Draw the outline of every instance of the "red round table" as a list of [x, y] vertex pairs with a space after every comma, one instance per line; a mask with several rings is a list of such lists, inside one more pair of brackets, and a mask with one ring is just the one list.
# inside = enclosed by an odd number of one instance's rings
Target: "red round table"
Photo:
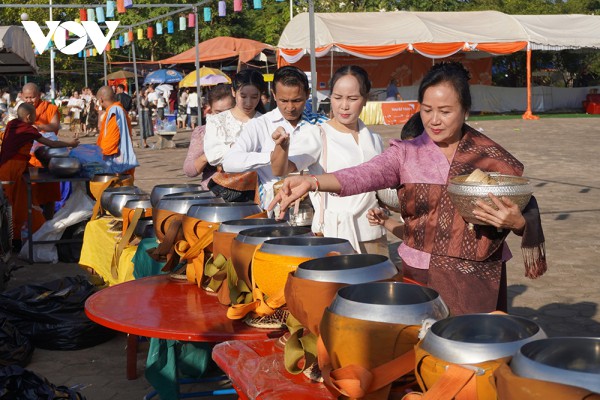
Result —
[[136, 379], [136, 365], [137, 337], [132, 335], [145, 336], [155, 338], [197, 342], [221, 342], [231, 340], [255, 340], [273, 337], [274, 330], [253, 328], [240, 321], [229, 320], [226, 315], [227, 307], [220, 304], [216, 296], [212, 295], [192, 284], [174, 281], [166, 275], [158, 275], [127, 282], [106, 288], [89, 297], [85, 304], [85, 310], [88, 317], [99, 324], [129, 334], [127, 356], [127, 379]]

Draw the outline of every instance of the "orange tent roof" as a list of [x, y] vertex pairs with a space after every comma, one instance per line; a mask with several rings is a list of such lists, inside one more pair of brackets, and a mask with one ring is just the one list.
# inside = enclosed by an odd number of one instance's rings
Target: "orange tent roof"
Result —
[[[200, 62], [216, 61], [230, 58], [239, 57], [241, 62], [247, 62], [251, 60], [265, 49], [273, 51], [275, 50], [273, 46], [253, 40], [229, 37], [218, 37], [199, 43], [199, 50]], [[170, 64], [191, 63], [195, 62], [195, 47], [192, 48], [177, 55], [160, 61], [161, 64]]]

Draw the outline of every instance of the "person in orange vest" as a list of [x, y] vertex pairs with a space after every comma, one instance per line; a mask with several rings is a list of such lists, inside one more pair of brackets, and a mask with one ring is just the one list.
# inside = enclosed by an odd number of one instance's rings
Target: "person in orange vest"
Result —
[[[34, 124], [43, 137], [53, 140], [57, 140], [58, 131], [61, 129], [60, 120], [60, 114], [57, 106], [47, 101], [41, 100], [41, 93], [39, 87], [34, 83], [26, 83], [22, 89], [22, 100], [34, 106], [36, 110], [36, 119]], [[37, 183], [32, 185], [33, 204], [42, 206], [45, 219], [52, 219], [54, 214], [55, 202], [61, 200], [60, 183], [54, 182], [52, 183]], [[41, 163], [32, 152], [40, 145], [33, 146], [29, 163], [31, 166], [40, 168], [43, 167]]]
[[102, 150], [103, 158], [108, 170], [107, 172], [134, 175], [135, 167], [139, 165], [133, 149], [132, 138], [132, 132], [133, 132], [128, 114], [120, 102], [116, 101], [115, 94], [111, 87], [107, 86], [103, 86], [98, 91], [96, 96], [99, 104], [106, 111], [102, 116], [100, 120], [99, 127], [100, 132], [97, 140], [97, 144]]

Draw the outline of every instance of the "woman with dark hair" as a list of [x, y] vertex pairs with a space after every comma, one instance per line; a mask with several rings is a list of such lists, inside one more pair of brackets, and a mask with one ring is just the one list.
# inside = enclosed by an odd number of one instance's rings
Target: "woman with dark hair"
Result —
[[[216, 168], [208, 164], [204, 150], [205, 125], [200, 125], [193, 130], [191, 135], [189, 149], [183, 165], [183, 171], [187, 177], [192, 177], [201, 176], [201, 183], [204, 188], [208, 190], [208, 183], [213, 174], [216, 172]], [[235, 100], [232, 95], [231, 85], [225, 84], [219, 84], [211, 89], [208, 94], [208, 101], [207, 114], [219, 114], [232, 108], [234, 105]]]
[[[226, 154], [239, 137], [241, 131], [248, 121], [265, 113], [261, 98], [261, 94], [267, 89], [262, 74], [255, 70], [247, 69], [237, 73], [232, 83], [232, 93], [235, 99], [235, 106], [231, 109], [217, 115], [211, 115], [207, 117], [204, 145], [205, 154], [209, 164], [215, 166], [220, 166]], [[212, 191], [230, 201], [248, 201], [253, 199], [256, 185], [256, 173], [240, 174], [234, 174], [216, 173], [209, 183], [209, 187]]]
[[[331, 110], [333, 118], [320, 124], [322, 148], [319, 157], [316, 162], [308, 167], [309, 171], [315, 175], [355, 166], [371, 159], [383, 151], [383, 144], [380, 135], [371, 132], [359, 118], [361, 112], [368, 99], [371, 86], [367, 72], [359, 66], [351, 65], [339, 68], [332, 77], [330, 85]], [[312, 227], [313, 231], [329, 237], [336, 237], [348, 239], [357, 252], [366, 253], [388, 254], [386, 238], [382, 226], [371, 226], [366, 218], [368, 210], [379, 205], [374, 191], [367, 192], [345, 197], [332, 196], [325, 192], [311, 195], [311, 200], [315, 210]], [[286, 157], [273, 162], [272, 166], [274, 171], [281, 171], [279, 163], [288, 161]], [[290, 145], [290, 152], [300, 151], [294, 143]]]
[[435, 289], [448, 305], [454, 315], [507, 309], [506, 262], [511, 256], [504, 239], [511, 231], [523, 237], [522, 246], [525, 261], [526, 277], [535, 278], [545, 273], [546, 265], [543, 234], [537, 203], [533, 197], [523, 212], [508, 198], [489, 195], [496, 209], [479, 200], [474, 214], [487, 225], [469, 226], [459, 214], [449, 197], [447, 187], [449, 180], [455, 176], [469, 174], [477, 169], [511, 175], [522, 175], [523, 165], [503, 148], [481, 133], [465, 123], [471, 104], [468, 73], [460, 63], [441, 63], [435, 65], [423, 78], [419, 90], [420, 113], [425, 133], [409, 141], [392, 142], [389, 149], [366, 163], [329, 174], [287, 178], [271, 207], [280, 201], [283, 211], [298, 197], [312, 190], [332, 192], [347, 196], [388, 187], [397, 187], [402, 216], [405, 221], [403, 232], [404, 240], [399, 249], [404, 277]]
[[144, 148], [148, 148], [147, 139], [150, 137], [154, 136], [154, 130], [152, 118], [152, 111], [153, 105], [148, 97], [147, 89], [142, 89], [140, 99], [140, 119], [139, 117], [140, 135], [142, 136]]

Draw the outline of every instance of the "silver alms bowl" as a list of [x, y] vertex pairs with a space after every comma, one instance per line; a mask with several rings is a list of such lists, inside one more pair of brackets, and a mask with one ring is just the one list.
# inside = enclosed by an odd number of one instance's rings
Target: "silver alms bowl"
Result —
[[447, 190], [450, 198], [453, 204], [461, 216], [469, 223], [483, 225], [487, 225], [475, 217], [472, 213], [475, 207], [475, 202], [480, 199], [493, 208], [497, 208], [488, 195], [489, 192], [498, 197], [507, 197], [517, 204], [522, 212], [529, 201], [533, 193], [533, 189], [528, 179], [523, 177], [499, 174], [495, 173], [488, 174], [500, 183], [493, 185], [480, 183], [466, 182], [465, 181], [469, 175], [463, 175], [451, 178]]

